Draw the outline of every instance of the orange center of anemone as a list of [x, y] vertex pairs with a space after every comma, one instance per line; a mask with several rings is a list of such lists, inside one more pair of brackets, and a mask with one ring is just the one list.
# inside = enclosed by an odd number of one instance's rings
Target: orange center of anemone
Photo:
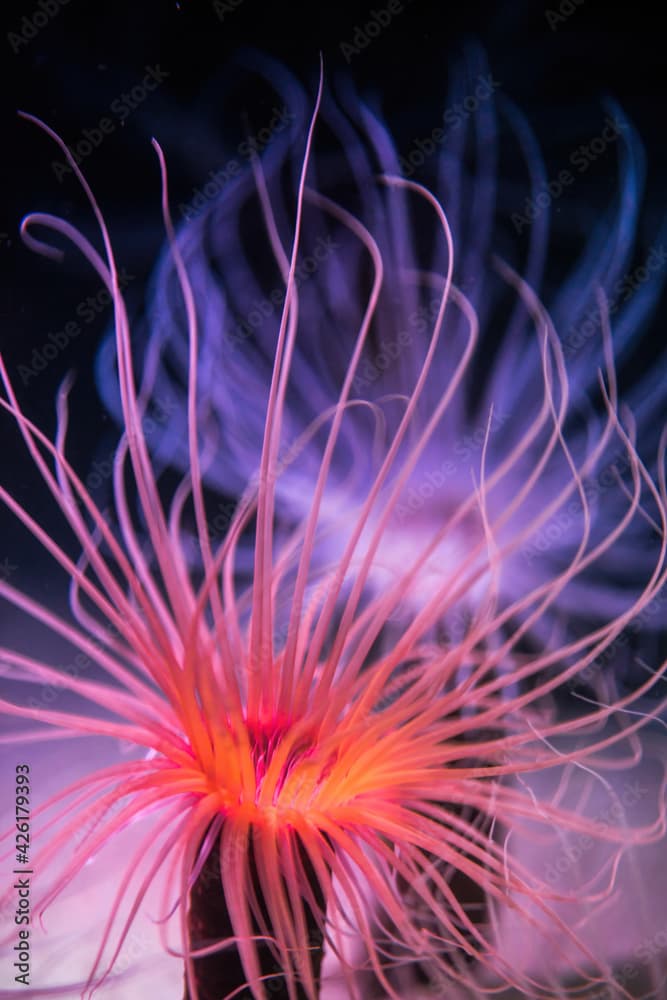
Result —
[[217, 795], [222, 813], [240, 813], [253, 822], [275, 823], [288, 822], [298, 817], [302, 821], [309, 816], [349, 797], [353, 790], [346, 778], [347, 767], [339, 768], [341, 754], [329, 741], [320, 741], [313, 727], [303, 722], [250, 722], [244, 719], [240, 724], [222, 727], [212, 734], [210, 756], [199, 761], [206, 794]]

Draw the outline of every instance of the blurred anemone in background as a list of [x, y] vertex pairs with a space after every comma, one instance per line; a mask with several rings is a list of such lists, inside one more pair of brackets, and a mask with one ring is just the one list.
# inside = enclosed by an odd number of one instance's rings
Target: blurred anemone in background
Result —
[[[349, 390], [350, 401], [323, 494], [316, 547], [322, 567], [337, 561], [399, 425], [410, 394], [417, 388], [411, 434], [398, 451], [405, 454], [423, 432], [407, 473], [390, 474], [370, 514], [350, 571], [356, 577], [368, 554], [364, 581], [369, 593], [379, 593], [413, 562], [419, 566], [395, 618], [398, 631], [436, 592], [443, 595], [433, 625], [451, 638], [460, 638], [490, 601], [487, 533], [474, 496], [484, 462], [486, 515], [496, 547], [508, 544], [493, 582], [493, 603], [508, 608], [522, 593], [562, 573], [578, 550], [586, 521], [588, 557], [526, 637], [541, 645], [556, 633], [577, 634], [588, 622], [626, 611], [632, 587], [650, 571], [661, 536], [653, 498], [643, 494], [640, 513], [611, 534], [627, 507], [632, 474], [624, 440], [608, 425], [599, 372], [609, 365], [609, 351], [620, 373], [646, 345], [647, 325], [667, 275], [664, 225], [638, 247], [636, 237], [645, 174], [641, 142], [620, 108], [611, 104], [592, 126], [593, 140], [571, 153], [571, 169], [549, 177], [535, 137], [475, 48], [455, 73], [440, 127], [399, 154], [378, 109], [362, 102], [348, 79], [324, 99], [308, 180], [313, 191], [304, 208], [303, 237], [296, 271], [299, 325], [287, 394], [276, 497], [278, 521], [286, 535], [309, 508], [320, 467], [327, 418], [347, 375], [351, 348], [364, 317], [371, 279], [364, 248], [340, 212], [347, 211], [371, 232], [384, 262], [381, 291]], [[213, 508], [208, 526], [213, 537], [224, 534], [237, 498], [257, 473], [275, 344], [284, 296], [284, 251], [291, 231], [298, 142], [309, 117], [309, 96], [286, 70], [256, 56], [252, 61], [270, 88], [275, 129], [249, 135], [242, 151], [256, 166], [231, 172], [228, 164], [184, 206], [178, 240], [195, 289], [201, 340], [199, 424], [206, 447], [205, 482], [227, 500]], [[155, 393], [175, 414], [152, 439], [157, 459], [186, 470], [189, 452], [178, 413], [184, 397], [187, 348], [185, 314], [172, 257], [167, 253], [156, 273], [145, 328], [150, 345]], [[604, 152], [618, 162], [617, 190], [565, 268], [548, 267], [551, 212], [564, 212], [579, 170]], [[655, 365], [622, 395], [629, 436], [654, 476], [667, 403], [660, 365]], [[555, 447], [543, 372], [542, 334], [548, 326], [557, 339], [567, 377], [561, 398], [565, 447]], [[451, 261], [454, 284], [474, 309], [479, 328], [475, 350], [467, 350], [467, 322], [456, 300], [435, 331], [442, 284]], [[451, 231], [451, 258], [433, 215], [400, 178], [423, 181], [442, 205]], [[521, 212], [510, 211], [501, 169], [506, 160], [524, 164], [525, 190]], [[101, 390], [110, 410], [120, 414], [110, 340], [97, 365]], [[659, 602], [641, 621], [641, 633], [660, 632], [664, 619]], [[398, 492], [389, 510], [383, 502], [395, 488]]]

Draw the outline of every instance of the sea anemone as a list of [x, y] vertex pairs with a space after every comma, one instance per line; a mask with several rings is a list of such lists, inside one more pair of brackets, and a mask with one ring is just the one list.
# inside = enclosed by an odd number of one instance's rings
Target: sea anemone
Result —
[[[371, 508], [350, 564], [352, 580], [362, 570], [368, 591], [376, 594], [401, 577], [417, 546], [425, 552], [415, 582], [393, 612], [399, 630], [453, 578], [460, 582], [440, 604], [439, 627], [455, 640], [465, 632], [486, 591], [487, 541], [473, 486], [484, 450], [486, 512], [497, 544], [523, 537], [505, 551], [495, 582], [499, 603], [509, 607], [527, 590], [563, 573], [578, 551], [584, 519], [590, 515], [590, 546], [601, 544], [622, 517], [632, 476], [625, 445], [609, 425], [597, 373], [606, 366], [605, 326], [613, 327], [614, 356], [621, 365], [631, 357], [665, 279], [667, 255], [658, 226], [649, 247], [634, 248], [644, 175], [642, 145], [619, 107], [610, 104], [602, 126], [606, 156], [619, 162], [619, 188], [576, 260], [555, 283], [547, 259], [551, 202], [573, 194], [565, 184], [556, 192], [528, 124], [505, 97], [481, 54], [473, 51], [455, 75], [437, 140], [413, 142], [401, 157], [378, 111], [362, 102], [348, 81], [340, 86], [339, 100], [325, 99], [320, 119], [324, 136], [310, 171], [317, 189], [344, 206], [371, 232], [383, 260], [383, 281], [348, 392], [360, 403], [349, 407], [333, 452], [319, 509], [316, 556], [324, 566], [340, 559], [411, 399], [410, 434], [389, 478], [398, 495]], [[177, 239], [196, 293], [200, 339], [198, 423], [217, 451], [203, 476], [224, 497], [235, 497], [258, 472], [273, 359], [285, 290], [285, 247], [289, 246], [292, 212], [286, 192], [298, 166], [294, 152], [307, 112], [307, 99], [295, 78], [266, 60], [254, 60], [271, 83], [274, 107], [288, 109], [289, 134], [283, 127], [263, 155], [261, 185], [245, 170], [198, 202], [180, 206], [186, 218]], [[348, 375], [352, 343], [363, 319], [372, 280], [365, 246], [325, 198], [311, 196], [304, 207], [300, 257], [296, 267], [300, 326], [285, 394], [280, 476], [275, 486], [278, 527], [287, 531], [307, 518], [320, 469], [324, 433], [316, 423], [334, 407]], [[586, 563], [530, 628], [533, 639], [544, 644], [555, 627], [576, 635], [589, 621], [626, 610], [628, 576], [641, 580], [650, 572], [659, 538], [652, 512], [636, 519]], [[153, 350], [161, 350], [154, 378], [155, 394], [173, 403], [174, 415], [152, 445], [157, 459], [187, 470], [190, 453], [178, 414], [183, 406], [188, 351], [187, 324], [173, 255], [168, 252], [156, 274], [146, 327]], [[633, 442], [654, 476], [666, 397], [658, 366], [623, 397], [636, 423]], [[544, 388], [541, 327], [550, 321], [567, 368], [567, 403], [563, 403], [563, 427], [569, 450], [550, 447], [553, 428]], [[519, 213], [500, 185], [498, 159], [510, 141], [524, 158], [529, 180]], [[446, 214], [455, 254], [443, 236], [440, 221], [408, 184], [378, 181], [378, 176], [416, 178], [418, 163]], [[466, 316], [455, 302], [438, 326], [443, 284], [451, 266], [453, 282], [475, 309], [479, 324], [475, 350], [470, 349]], [[109, 347], [102, 356], [99, 381], [109, 409], [121, 414]], [[227, 499], [209, 519], [209, 534], [224, 534], [234, 506]], [[580, 472], [587, 503], [586, 514], [569, 471], [572, 459]], [[252, 537], [240, 542], [240, 562], [252, 565]], [[548, 286], [548, 320], [536, 298], [542, 283]], [[644, 632], [660, 626], [662, 615], [645, 615]]]
[[[456, 250], [445, 210], [433, 193], [416, 182], [391, 175], [378, 180], [402, 208], [410, 198], [435, 220], [441, 265], [411, 270], [410, 284], [437, 299], [429, 335], [402, 365], [402, 389], [386, 400], [355, 393], [355, 380], [379, 319], [405, 292], [386, 283], [407, 261], [382, 247], [370, 225], [306, 183], [322, 93], [321, 84], [298, 169], [290, 238], [285, 241], [262, 167], [252, 164], [269, 242], [284, 284], [266, 391], [257, 467], [244, 485], [223, 538], [211, 538], [203, 480], [225, 448], [201, 413], [201, 310], [219, 310], [222, 299], [202, 287], [173, 231], [163, 150], [154, 142], [161, 169], [163, 216], [188, 335], [185, 413], [188, 471], [167, 501], [148, 449], [143, 422], [156, 388], [161, 337], [151, 342], [141, 384], [137, 385], [129, 323], [110, 236], [97, 202], [64, 143], [47, 127], [89, 198], [101, 235], [102, 253], [68, 223], [48, 214], [29, 214], [22, 226], [25, 242], [48, 255], [57, 252], [32, 233], [40, 225], [71, 239], [112, 293], [123, 433], [114, 458], [111, 510], [100, 510], [66, 455], [69, 379], [57, 398], [58, 429], [53, 441], [27, 416], [1, 360], [2, 402], [83, 553], [77, 562], [4, 487], [0, 498], [70, 577], [71, 622], [1, 580], [2, 596], [90, 658], [101, 672], [100, 680], [71, 675], [26, 651], [0, 649], [7, 686], [53, 683], [77, 697], [72, 711], [24, 704], [15, 693], [0, 700], [2, 713], [32, 725], [8, 730], [6, 743], [79, 736], [123, 741], [141, 753], [90, 771], [35, 809], [34, 870], [43, 881], [34, 908], [42, 915], [90, 863], [98, 868], [121, 832], [133, 824], [134, 851], [120, 871], [86, 983], [69, 986], [90, 994], [113, 977], [115, 961], [153, 885], [161, 887], [160, 926], [166, 950], [184, 957], [187, 995], [193, 1000], [243, 994], [315, 998], [323, 992], [322, 952], [332, 960], [345, 997], [367, 997], [369, 977], [393, 1000], [406, 997], [403, 969], [418, 969], [436, 996], [481, 995], [512, 986], [538, 997], [551, 995], [554, 969], [566, 967], [585, 984], [613, 983], [613, 969], [568, 919], [568, 907], [602, 910], [612, 900], [630, 848], [657, 842], [665, 833], [664, 779], [657, 780], [651, 816], [640, 822], [624, 808], [613, 824], [586, 808], [596, 795], [616, 806], [615, 773], [636, 767], [641, 755], [640, 731], [663, 710], [664, 700], [644, 707], [666, 664], [649, 664], [631, 691], [617, 691], [611, 676], [564, 718], [557, 700], [658, 595], [666, 579], [667, 519], [663, 433], [656, 483], [637, 454], [631, 417], [619, 415], [606, 299], [599, 295], [604, 365], [597, 378], [603, 418], [587, 422], [587, 452], [568, 442], [569, 389], [563, 350], [550, 318], [529, 284], [499, 258], [494, 265], [531, 320], [541, 402], [492, 472], [488, 467], [493, 415], [489, 411], [475, 479], [446, 516], [433, 510], [380, 586], [368, 586], [391, 543], [406, 488], [455, 401], [478, 346], [478, 317], [469, 297], [453, 282]], [[307, 333], [329, 309], [315, 287], [297, 282], [308, 203], [338, 228], [330, 262], [354, 337], [331, 344], [332, 359], [346, 362], [338, 396], [304, 424], [292, 421], [288, 401], [312, 386], [300, 352], [316, 351]], [[560, 632], [550, 612], [643, 519], [648, 506], [656, 539], [651, 568], [622, 605], [596, 608], [603, 620], [573, 636]], [[570, 498], [581, 506], [580, 535], [560, 570], [514, 580], [518, 596], [501, 600], [504, 571], [531, 536]], [[568, 835], [585, 836], [599, 847], [598, 862], [574, 888], [562, 888], [523, 860], [514, 843], [561, 844]], [[614, 506], [615, 522], [597, 523], [584, 485], [613, 440], [626, 458], [629, 483]], [[500, 944], [506, 914], [551, 950], [548, 970], [509, 961]], [[304, 457], [309, 501], [276, 511], [278, 492]], [[552, 498], [528, 517], [521, 508], [547, 470], [560, 471]], [[438, 629], [449, 609], [469, 599], [473, 614], [457, 637]], [[340, 508], [327, 485], [345, 467], [345, 487], [361, 489], [357, 505]], [[511, 469], [516, 491], [498, 512], [494, 494]], [[357, 436], [359, 412], [375, 427], [373, 454]], [[437, 399], [427, 388], [440, 358], [447, 366]], [[346, 281], [353, 262], [360, 268], [361, 308]], [[465, 523], [457, 560], [440, 548]], [[438, 552], [439, 576], [425, 587], [423, 572]], [[67, 990], [51, 981], [31, 990], [40, 997]], [[556, 780], [536, 794], [533, 783], [551, 772]], [[321, 548], [334, 531], [342, 532], [336, 546]], [[236, 566], [241, 545], [252, 558]], [[251, 432], [259, 415], [246, 409]]]

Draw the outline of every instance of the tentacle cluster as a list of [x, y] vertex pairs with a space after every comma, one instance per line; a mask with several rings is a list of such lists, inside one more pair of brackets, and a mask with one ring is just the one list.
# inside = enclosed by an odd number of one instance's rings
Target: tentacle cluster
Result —
[[[588, 422], [586, 451], [569, 440], [570, 390], [562, 346], [552, 320], [528, 282], [499, 258], [493, 266], [529, 318], [539, 360], [540, 405], [490, 466], [493, 410], [484, 426], [475, 478], [421, 523], [386, 573], [406, 492], [453, 411], [479, 345], [478, 311], [454, 280], [456, 247], [445, 210], [434, 194], [415, 182], [387, 175], [381, 183], [401, 210], [413, 201], [437, 224], [440, 268], [405, 270], [405, 281], [436, 299], [423, 347], [406, 356], [401, 388], [383, 398], [359, 392], [359, 373], [387, 304], [387, 275], [406, 262], [387, 259], [369, 224], [306, 183], [321, 91], [297, 177], [291, 238], [286, 241], [264, 172], [256, 163], [254, 174], [266, 230], [284, 288], [264, 399], [257, 461], [222, 540], [210, 536], [203, 480], [218, 458], [202, 414], [200, 311], [214, 306], [204, 297], [171, 222], [162, 149], [163, 214], [187, 332], [185, 420], [187, 474], [166, 505], [141, 424], [159, 376], [149, 363], [137, 387], [129, 323], [108, 230], [88, 185], [64, 145], [45, 125], [82, 184], [100, 226], [102, 254], [64, 221], [40, 213], [24, 220], [24, 238], [38, 250], [51, 251], [32, 234], [37, 224], [72, 238], [113, 294], [118, 383], [124, 430], [114, 461], [112, 521], [98, 509], [66, 454], [68, 384], [58, 397], [58, 432], [51, 442], [21, 407], [2, 361], [3, 409], [13, 417], [37, 468], [83, 552], [78, 563], [3, 486], [0, 497], [71, 578], [71, 622], [0, 580], [0, 594], [90, 657], [102, 672], [99, 681], [71, 677], [27, 654], [2, 648], [3, 675], [26, 684], [58, 683], [86, 704], [71, 711], [31, 707], [4, 697], [0, 710], [32, 724], [3, 738], [13, 744], [45, 735], [118, 738], [139, 748], [143, 756], [94, 771], [43, 804], [35, 869], [51, 876], [40, 901], [43, 911], [127, 825], [141, 820], [148, 827], [119, 884], [85, 989], [104, 983], [151, 885], [162, 880], [164, 945], [185, 956], [190, 996], [197, 997], [194, 967], [197, 956], [234, 947], [256, 1000], [268, 995], [257, 946], [268, 943], [291, 997], [319, 995], [308, 925], [314, 917], [352, 997], [362, 996], [359, 975], [370, 971], [391, 998], [402, 997], [396, 978], [402, 966], [418, 961], [434, 982], [482, 994], [508, 984], [547, 997], [545, 978], [507, 962], [499, 943], [498, 922], [508, 909], [554, 947], [588, 983], [608, 982], [612, 972], [560, 915], [569, 902], [602, 904], [611, 897], [624, 852], [665, 835], [665, 803], [661, 788], [652, 822], [614, 826], [586, 816], [564, 793], [575, 776], [616, 795], [603, 773], [634, 765], [640, 756], [639, 734], [651, 717], [637, 707], [662, 679], [666, 664], [653, 664], [630, 693], [609, 686], [563, 721], [556, 701], [659, 594], [667, 576], [667, 497], [662, 434], [656, 482], [637, 453], [632, 421], [619, 415], [606, 299], [599, 297], [604, 363], [597, 382], [604, 415]], [[346, 361], [335, 399], [309, 397], [305, 421], [292, 419], [305, 367], [302, 341], [320, 314], [311, 307], [322, 292], [297, 280], [308, 204], [342, 234], [327, 266], [345, 276], [351, 258], [363, 262], [368, 284], [362, 308], [347, 307], [354, 334], [330, 348]], [[647, 515], [657, 540], [643, 584], [586, 631], [562, 633], [552, 613]], [[555, 888], [514, 853], [512, 838], [523, 830], [546, 842], [572, 831], [609, 846], [605, 862], [574, 895]], [[188, 896], [214, 846], [220, 855], [220, 880], [234, 935], [212, 944], [187, 940]], [[557, 570], [507, 581], [522, 547], [569, 501], [579, 505], [579, 535]], [[614, 501], [615, 522], [597, 520], [585, 482], [612, 446], [625, 456], [628, 482]], [[529, 778], [552, 768], [561, 775], [556, 791], [538, 803]], [[462, 604], [473, 612], [456, 637], [441, 625]], [[373, 455], [358, 447], [359, 418], [375, 429]], [[287, 500], [306, 485], [309, 490], [286, 527]], [[239, 549], [250, 546], [251, 583], [238, 572]], [[456, 892], [456, 877], [476, 888], [471, 901]], [[91, 831], [69, 852], [83, 817]], [[546, 478], [553, 490], [541, 505], [534, 498]], [[188, 559], [194, 533], [200, 558], [194, 570]], [[375, 142], [384, 142], [379, 124], [365, 120]], [[130, 507], [131, 491], [139, 498], [140, 526]], [[444, 382], [436, 365], [448, 358]], [[231, 354], [230, 378], [241, 370]]]

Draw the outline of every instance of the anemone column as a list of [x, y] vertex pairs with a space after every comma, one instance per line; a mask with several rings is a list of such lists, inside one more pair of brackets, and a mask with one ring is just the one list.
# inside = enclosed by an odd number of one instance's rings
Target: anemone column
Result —
[[[233, 937], [234, 933], [221, 884], [220, 853], [220, 840], [218, 836], [191, 890], [188, 917], [188, 936], [190, 948], [197, 950], [224, 939]], [[250, 998], [251, 994], [238, 950], [232, 946], [195, 960], [194, 966], [198, 1000], [221, 1000], [230, 995], [241, 998]], [[266, 990], [274, 1000], [290, 999], [313, 1000], [299, 983], [290, 994], [287, 980], [280, 968], [274, 952], [266, 941], [258, 940], [257, 955]], [[323, 950], [323, 933], [311, 912], [306, 910], [313, 971], [318, 984]], [[305, 851], [300, 849], [301, 860], [309, 877], [310, 888], [323, 913], [325, 902], [320, 885], [314, 876]], [[249, 863], [252, 876], [252, 888], [260, 906], [265, 924], [270, 927], [268, 916], [264, 908], [251, 845]], [[184, 1000], [194, 1000], [185, 982]], [[257, 924], [254, 929], [260, 935], [260, 930]]]

